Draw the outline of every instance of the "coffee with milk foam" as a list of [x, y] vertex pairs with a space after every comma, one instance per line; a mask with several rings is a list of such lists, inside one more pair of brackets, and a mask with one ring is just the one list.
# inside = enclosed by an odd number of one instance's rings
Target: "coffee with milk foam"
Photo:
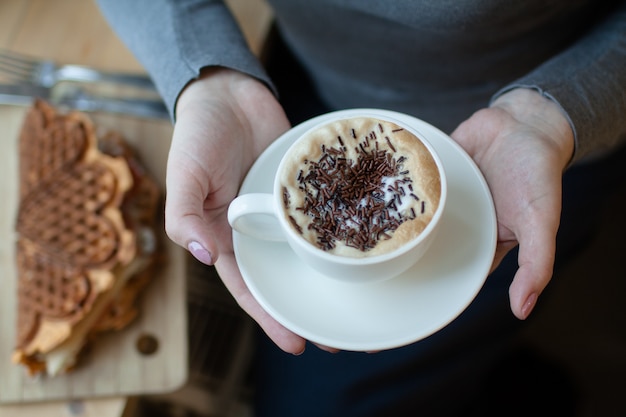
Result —
[[363, 257], [379, 255], [391, 252], [417, 237], [428, 225], [439, 205], [441, 193], [441, 179], [438, 167], [431, 153], [417, 136], [395, 123], [373, 117], [356, 117], [330, 122], [309, 132], [288, 151], [288, 162], [281, 173], [284, 214], [293, 228], [309, 242], [322, 250], [338, 255], [350, 257]]

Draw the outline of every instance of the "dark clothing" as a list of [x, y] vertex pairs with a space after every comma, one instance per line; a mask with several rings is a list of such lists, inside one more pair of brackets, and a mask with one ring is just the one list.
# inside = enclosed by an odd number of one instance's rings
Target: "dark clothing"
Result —
[[[291, 49], [310, 75], [318, 92], [330, 109], [369, 107], [400, 111], [421, 118], [448, 133], [475, 111], [486, 106], [493, 97], [512, 88], [523, 87], [536, 89], [562, 106], [573, 127], [577, 145], [574, 159], [611, 147], [626, 134], [626, 1], [562, 0], [530, 0], [514, 3], [496, 0], [396, 0], [392, 1], [360, 0], [270, 0], [280, 30]], [[202, 67], [223, 66], [247, 73], [272, 85], [262, 66], [249, 50], [236, 24], [225, 5], [215, 0], [99, 0], [103, 13], [153, 77], [171, 111], [182, 88], [197, 76]]]
[[[381, 417], [394, 416], [462, 417], [508, 415], [507, 408], [498, 409], [489, 389], [494, 384], [505, 392], [507, 384], [513, 386], [522, 375], [497, 368], [512, 365], [506, 362], [515, 344], [515, 335], [524, 323], [515, 318], [510, 310], [508, 288], [517, 269], [517, 249], [508, 254], [498, 269], [490, 275], [481, 291], [465, 312], [444, 329], [421, 341], [405, 347], [374, 354], [355, 352], [327, 353], [310, 344], [303, 355], [295, 356], [282, 352], [260, 331], [255, 367], [256, 375], [256, 417], [286, 416], [311, 417]], [[626, 145], [619, 150], [589, 163], [581, 163], [565, 172], [563, 183], [563, 207], [560, 230], [557, 239], [556, 272], [586, 246], [597, 227], [598, 218], [588, 214], [601, 212], [604, 203], [615, 189], [626, 189]], [[316, 94], [313, 86], [279, 38], [273, 41], [267, 64], [269, 74], [275, 80], [290, 120], [297, 123], [330, 110]], [[561, 386], [549, 386], [551, 401], [557, 401], [558, 414], [568, 415], [574, 405], [573, 388], [568, 386], [568, 381], [561, 381]], [[540, 410], [533, 398], [527, 398], [528, 406], [513, 406], [541, 415], [548, 415], [552, 403], [544, 401]], [[541, 386], [541, 378], [555, 377], [538, 374], [524, 388], [530, 391]], [[507, 375], [501, 380], [489, 380], [495, 372]], [[521, 411], [514, 415], [524, 415]]]
[[[251, 53], [226, 7], [220, 1], [99, 0], [106, 17], [151, 73], [172, 113], [180, 90], [206, 66], [226, 66], [261, 79], [276, 92], [293, 124], [327, 111], [356, 107], [384, 108], [412, 114], [450, 133], [458, 124], [503, 92], [519, 87], [534, 88], [560, 105], [569, 119], [576, 136], [575, 164], [564, 176], [563, 212], [557, 247], [557, 267], [568, 260], [583, 245], [596, 226], [589, 210], [597, 212], [610, 191], [626, 183], [626, 150], [617, 148], [626, 133], [626, 1], [569, 0], [509, 2], [493, 0], [458, 1], [454, 0], [270, 0], [280, 35], [272, 45], [265, 68]], [[448, 416], [465, 415], [487, 376], [507, 350], [510, 338], [522, 323], [512, 316], [507, 291], [517, 267], [517, 251], [512, 251], [494, 272], [469, 308], [448, 326], [424, 340], [405, 347], [375, 354], [348, 352], [329, 354], [309, 345], [304, 355], [296, 357], [281, 351], [261, 333], [255, 364], [257, 383], [257, 417]], [[580, 159], [594, 153], [599, 155], [591, 162]], [[603, 151], [615, 149], [609, 156]], [[560, 410], [567, 414], [566, 404]]]

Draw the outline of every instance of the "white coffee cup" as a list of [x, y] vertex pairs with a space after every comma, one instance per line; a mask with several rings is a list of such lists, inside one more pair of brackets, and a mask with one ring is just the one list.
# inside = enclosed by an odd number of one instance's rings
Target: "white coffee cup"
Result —
[[280, 161], [274, 180], [273, 193], [253, 193], [240, 195], [229, 205], [228, 220], [233, 230], [251, 237], [271, 241], [286, 241], [301, 260], [326, 276], [349, 282], [370, 282], [392, 278], [412, 267], [424, 254], [434, 239], [445, 207], [447, 192], [446, 176], [440, 158], [424, 136], [409, 125], [391, 118], [365, 113], [357, 116], [328, 118], [307, 131], [292, 144]]

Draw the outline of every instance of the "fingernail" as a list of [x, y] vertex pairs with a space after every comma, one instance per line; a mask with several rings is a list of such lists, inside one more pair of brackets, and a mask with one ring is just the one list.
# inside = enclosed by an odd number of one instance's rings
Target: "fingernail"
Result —
[[188, 248], [189, 252], [198, 260], [203, 263], [207, 265], [213, 265], [213, 261], [210, 252], [205, 249], [201, 244], [195, 241], [189, 242]]
[[529, 316], [533, 309], [536, 303], [537, 299], [537, 294], [535, 293], [531, 293], [526, 300], [522, 307], [522, 314], [524, 319], [525, 319]]

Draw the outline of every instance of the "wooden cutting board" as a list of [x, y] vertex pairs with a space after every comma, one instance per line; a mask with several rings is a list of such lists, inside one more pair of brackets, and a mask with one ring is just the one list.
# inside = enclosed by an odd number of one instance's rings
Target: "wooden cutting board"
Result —
[[[146, 394], [172, 391], [185, 383], [188, 376], [186, 306], [186, 252], [169, 241], [160, 227], [161, 237], [166, 253], [165, 265], [154, 277], [142, 298], [140, 316], [131, 326], [119, 332], [102, 335], [93, 346], [80, 366], [72, 373], [52, 378], [30, 378], [23, 369], [10, 361], [15, 339], [16, 293], [16, 273], [14, 261], [14, 224], [18, 202], [17, 159], [18, 136], [26, 109], [0, 105], [0, 194], [2, 201], [0, 208], [0, 403], [19, 403], [49, 400], [62, 400], [104, 396]], [[122, 133], [137, 150], [143, 162], [164, 188], [165, 169], [172, 131], [170, 121], [142, 120], [130, 117], [102, 114], [91, 116], [97, 126], [116, 130]], [[144, 335], [159, 342], [156, 352], [150, 355], [142, 354], [137, 347], [138, 342]]]

